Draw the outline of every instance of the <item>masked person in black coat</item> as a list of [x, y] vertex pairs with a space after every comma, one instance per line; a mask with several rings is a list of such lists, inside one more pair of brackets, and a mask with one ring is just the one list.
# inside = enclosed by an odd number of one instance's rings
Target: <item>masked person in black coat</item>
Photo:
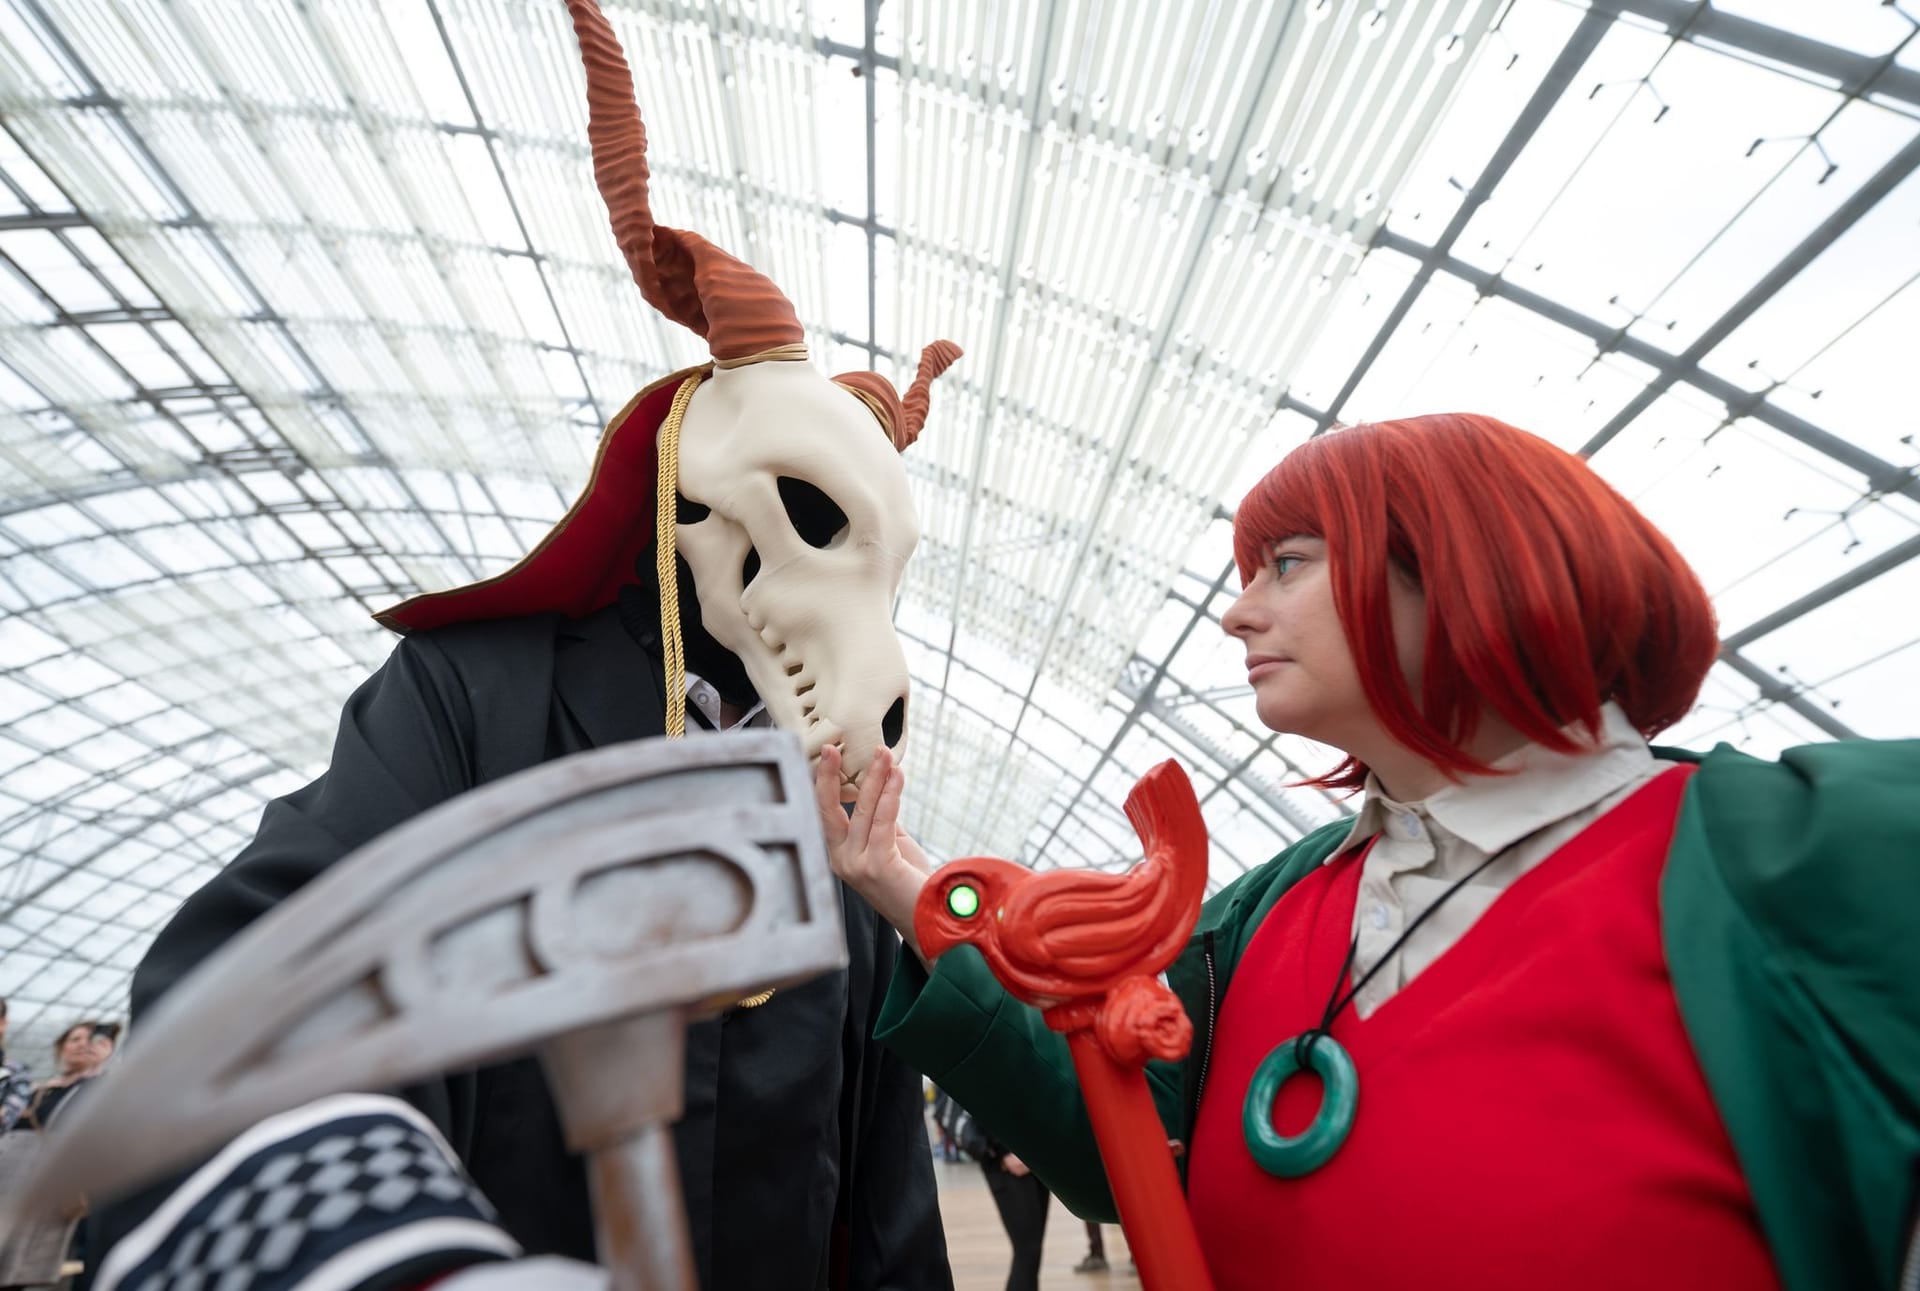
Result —
[[[654, 224], [646, 204], [644, 136], [619, 48], [593, 0], [568, 0], [587, 61], [593, 155], [616, 235], [649, 302], [706, 337], [715, 362], [670, 375], [637, 394], [606, 428], [586, 491], [536, 550], [506, 574], [463, 589], [419, 597], [380, 616], [403, 636], [390, 660], [347, 701], [328, 771], [310, 785], [268, 805], [254, 842], [178, 912], [136, 972], [134, 1023], [178, 980], [247, 925], [357, 847], [459, 794], [557, 757], [692, 727], [774, 724], [801, 734], [811, 757], [830, 742], [844, 749], [851, 790], [876, 745], [904, 744], [907, 673], [889, 611], [918, 531], [898, 454], [920, 433], [931, 382], [959, 352], [945, 341], [930, 347], [905, 398], [874, 372], [824, 379], [810, 366], [793, 308], [764, 276], [694, 235]], [[303, 1287], [315, 1271], [363, 1265], [373, 1271], [355, 1287], [407, 1287], [472, 1262], [547, 1254], [593, 1260], [593, 1223], [581, 1160], [567, 1151], [543, 1071], [532, 1058], [443, 1078], [405, 1092], [406, 1102], [332, 1101], [277, 1118], [188, 1181], [159, 1185], [106, 1210], [102, 1291], [251, 1268], [250, 1291]], [[855, 893], [842, 889], [849, 967], [690, 1027], [676, 1146], [699, 1280], [706, 1289], [908, 1291], [951, 1287], [922, 1116], [921, 1079], [870, 1037], [899, 949], [898, 938]], [[341, 1167], [281, 1206], [338, 1220], [319, 1233], [261, 1219], [255, 1196], [332, 1141], [400, 1144], [435, 1181], [433, 1205], [389, 1211], [353, 1200], [368, 1181]]]

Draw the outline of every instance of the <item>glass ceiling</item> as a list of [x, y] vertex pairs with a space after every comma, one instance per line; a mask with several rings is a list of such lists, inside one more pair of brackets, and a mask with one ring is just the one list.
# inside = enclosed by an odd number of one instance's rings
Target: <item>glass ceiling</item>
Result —
[[[1245, 489], [1287, 449], [1339, 422], [1460, 408], [1493, 413], [1583, 452], [1677, 540], [1715, 592], [1727, 638], [1700, 707], [1668, 740], [1771, 751], [1808, 740], [1919, 733], [1920, 456], [1907, 374], [1920, 332], [1920, 40], [1902, 8], [1870, 1], [1165, 0], [608, 2], [649, 117], [656, 210], [763, 267], [792, 296], [826, 367], [894, 370], [937, 335], [969, 351], [937, 390], [929, 433], [907, 458], [926, 534], [897, 613], [918, 685], [909, 824], [937, 855], [993, 852], [1040, 865], [1126, 865], [1136, 846], [1117, 806], [1137, 774], [1173, 755], [1197, 778], [1222, 883], [1344, 807], [1289, 782], [1329, 764], [1327, 752], [1258, 727], [1239, 658], [1216, 624], [1234, 592], [1227, 516]], [[577, 52], [558, 0], [0, 0], [0, 993], [12, 998], [15, 1055], [47, 1067], [46, 1041], [73, 1018], [122, 1013], [128, 974], [160, 923], [250, 836], [263, 804], [322, 769], [341, 700], [391, 649], [371, 610], [501, 569], [534, 543], [582, 481], [600, 425], [644, 382], [703, 356], [696, 341], [651, 314], [626, 276], [590, 179]]]

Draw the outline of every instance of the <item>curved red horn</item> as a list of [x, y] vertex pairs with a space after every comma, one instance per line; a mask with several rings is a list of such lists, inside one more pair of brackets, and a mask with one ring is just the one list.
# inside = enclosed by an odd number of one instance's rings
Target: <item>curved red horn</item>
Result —
[[715, 359], [735, 359], [805, 340], [792, 304], [766, 276], [696, 234], [656, 224], [650, 211], [645, 129], [625, 55], [596, 0], [567, 0], [585, 68], [589, 109], [589, 136], [597, 185], [609, 212], [613, 231], [643, 296], [667, 317], [706, 337]]

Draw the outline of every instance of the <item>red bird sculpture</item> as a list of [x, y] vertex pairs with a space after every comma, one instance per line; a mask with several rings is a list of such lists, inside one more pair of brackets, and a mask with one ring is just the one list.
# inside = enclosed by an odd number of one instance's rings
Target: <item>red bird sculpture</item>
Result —
[[1141, 1067], [1149, 1058], [1178, 1059], [1190, 1049], [1193, 1028], [1177, 998], [1156, 979], [1192, 936], [1208, 873], [1208, 838], [1188, 777], [1169, 760], [1151, 769], [1129, 793], [1124, 808], [1144, 846], [1146, 859], [1124, 874], [1077, 871], [1034, 872], [1000, 859], [957, 860], [936, 872], [917, 897], [913, 927], [928, 961], [961, 944], [975, 945], [1007, 991], [1042, 1010], [1047, 1026], [1065, 1036], [1121, 1220], [1146, 1291], [1210, 1291], [1210, 1280], [1184, 1200], [1169, 1145]]
[[1064, 1033], [1089, 1028], [1113, 1059], [1135, 1068], [1148, 1058], [1176, 1059], [1187, 1053], [1192, 1027], [1176, 997], [1155, 979], [1191, 937], [1209, 872], [1206, 827], [1190, 783], [1178, 764], [1168, 760], [1151, 769], [1130, 792], [1124, 808], [1144, 846], [1146, 859], [1123, 874], [1063, 869], [1038, 873], [1004, 860], [980, 857], [955, 861], [937, 871], [916, 905], [915, 932], [928, 960], [961, 943], [975, 946], [1010, 993], [1043, 1009], [1049, 1026]]

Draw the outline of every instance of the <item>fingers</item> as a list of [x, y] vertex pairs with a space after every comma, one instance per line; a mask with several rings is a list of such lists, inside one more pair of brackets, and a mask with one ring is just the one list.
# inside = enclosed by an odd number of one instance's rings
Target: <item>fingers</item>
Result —
[[873, 823], [876, 831], [883, 831], [897, 840], [896, 830], [902, 799], [904, 784], [904, 773], [896, 767], [888, 774], [877, 804]]
[[841, 754], [838, 746], [828, 745], [820, 753], [814, 772], [814, 782], [816, 801], [824, 832], [830, 847], [838, 847], [847, 835], [848, 828], [846, 815], [840, 804], [840, 789], [842, 782]]
[[904, 791], [904, 773], [894, 765], [891, 751], [877, 747], [860, 781], [850, 814], [839, 805], [845, 787], [843, 750], [831, 746], [821, 751], [815, 773], [815, 794], [835, 873], [866, 894], [867, 885], [891, 878], [911, 876], [916, 882], [932, 869], [920, 849], [906, 839], [911, 855], [901, 848], [902, 835], [898, 825]]
[[915, 840], [903, 829], [898, 829], [895, 836], [899, 852], [903, 860], [924, 874], [931, 874], [935, 867]]
[[877, 751], [861, 778], [861, 787], [849, 823], [849, 838], [856, 850], [863, 852], [867, 849], [878, 804], [892, 770], [891, 755], [882, 749]]

